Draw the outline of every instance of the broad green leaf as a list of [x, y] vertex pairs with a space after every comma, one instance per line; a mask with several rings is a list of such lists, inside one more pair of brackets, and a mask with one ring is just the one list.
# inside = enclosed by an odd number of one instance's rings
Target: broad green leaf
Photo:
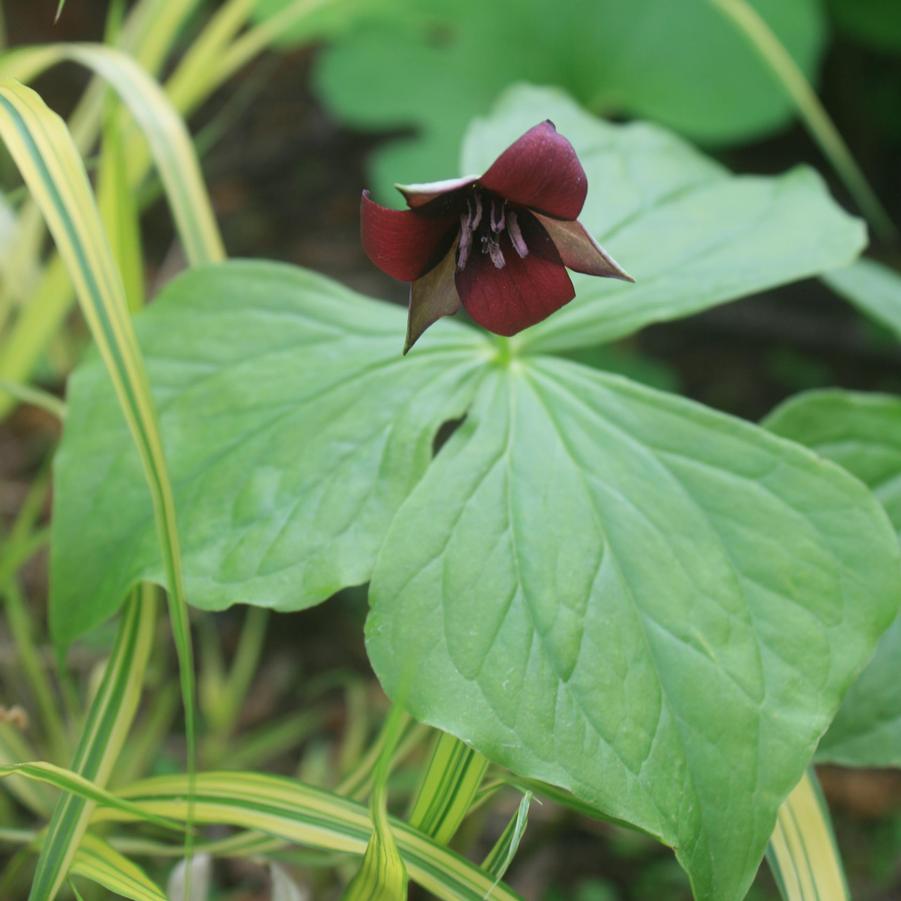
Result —
[[72, 875], [80, 875], [104, 887], [119, 897], [127, 898], [133, 901], [167, 901], [167, 896], [147, 875], [140, 867], [112, 847], [105, 841], [97, 836], [86, 833], [77, 851], [70, 871]]
[[810, 768], [780, 808], [775, 829], [767, 851], [767, 857], [784, 901], [847, 901], [849, 894], [839, 852], [835, 841], [828, 809], [819, 787], [815, 773]]
[[636, 279], [636, 284], [573, 274], [577, 297], [548, 320], [512, 339], [517, 345], [546, 352], [610, 341], [633, 332], [650, 323], [679, 318], [724, 302], [851, 263], [865, 244], [863, 224], [845, 214], [830, 197], [819, 175], [801, 166], [779, 177], [735, 176], [669, 132], [649, 124], [613, 125], [591, 116], [558, 91], [519, 86], [504, 95], [488, 118], [476, 121], [467, 132], [462, 151], [462, 172], [482, 173], [499, 152], [542, 117], [549, 115], [578, 151], [588, 177], [589, 193], [580, 220]]
[[901, 340], [901, 275], [888, 267], [869, 259], [860, 259], [848, 267], [828, 273], [824, 279], [829, 286], [863, 313], [889, 329]]
[[[195, 787], [194, 822], [229, 825], [264, 833], [309, 847], [364, 855], [372, 828], [369, 813], [364, 806], [326, 791], [283, 777], [241, 772], [197, 773]], [[400, 852], [411, 878], [432, 894], [445, 901], [515, 901], [519, 896], [501, 883], [492, 886], [492, 879], [473, 864], [398, 820], [391, 819], [391, 826]], [[181, 818], [186, 814], [189, 785], [187, 777], [179, 775], [152, 778], [132, 785], [121, 793], [123, 797], [163, 816]], [[117, 809], [105, 808], [96, 812], [95, 821], [131, 821], [134, 817]]]
[[456, 735], [510, 770], [565, 787], [607, 814], [635, 825], [674, 847], [699, 899], [740, 899], [754, 876], [783, 800], [797, 784], [844, 692], [863, 667], [901, 600], [901, 552], [884, 512], [863, 485], [839, 468], [759, 428], [664, 394], [560, 360], [517, 358], [484, 380], [466, 418], [394, 518], [371, 582], [367, 648], [377, 674], [390, 695], [409, 685], [406, 702], [414, 717]]
[[[570, 0], [549, 10], [546, 0], [388, 0], [381, 22], [364, 16], [353, 33], [341, 35], [321, 57], [315, 74], [320, 96], [341, 118], [355, 126], [381, 130], [416, 128], [416, 137], [394, 142], [374, 157], [374, 186], [386, 194], [394, 182], [430, 181], [453, 175], [455, 138], [474, 115], [485, 113], [500, 92], [515, 81], [559, 85], [595, 112], [653, 118], [698, 141], [737, 142], [784, 125], [791, 117], [791, 104], [756, 54], [707, 0], [631, 0]], [[753, 6], [760, 11], [808, 75], [813, 75], [823, 42], [823, 23], [817, 1], [754, 0]], [[532, 124], [547, 115], [537, 108]]]
[[[168, 461], [173, 472], [180, 527], [188, 538], [184, 551], [188, 594], [196, 606], [219, 610], [240, 600], [278, 609], [300, 609], [322, 601], [342, 587], [367, 581], [387, 523], [430, 461], [434, 436], [442, 423], [463, 413], [492, 346], [476, 331], [448, 322], [423, 352], [402, 358], [405, 311], [360, 297], [330, 281], [290, 267], [263, 263], [233, 263], [190, 271], [174, 282], [135, 322], [148, 355], [147, 365], [160, 409]], [[92, 360], [69, 383], [70, 417], [56, 461], [56, 503], [53, 520], [51, 625], [58, 640], [70, 639], [111, 615], [130, 586], [142, 579], [163, 580], [150, 506], [139, 480], [140, 464], [128, 441], [98, 360]]]
[[[792, 399], [770, 414], [764, 424], [776, 433], [810, 447], [824, 457], [838, 463], [869, 486], [885, 508], [901, 541], [901, 398], [885, 395], [856, 393], [836, 390], [811, 392]], [[819, 746], [817, 759], [851, 766], [901, 767], [901, 618], [897, 618], [880, 642], [875, 657], [849, 691], [839, 712]]]

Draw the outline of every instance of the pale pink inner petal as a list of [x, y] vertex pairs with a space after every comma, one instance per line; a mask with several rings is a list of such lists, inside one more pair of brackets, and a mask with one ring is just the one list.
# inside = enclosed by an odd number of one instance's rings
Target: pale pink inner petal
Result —
[[478, 176], [463, 176], [461, 177], [427, 183], [403, 185], [399, 184], [394, 185], [404, 197], [410, 208], [414, 209], [425, 205], [444, 195], [470, 186], [476, 183]]

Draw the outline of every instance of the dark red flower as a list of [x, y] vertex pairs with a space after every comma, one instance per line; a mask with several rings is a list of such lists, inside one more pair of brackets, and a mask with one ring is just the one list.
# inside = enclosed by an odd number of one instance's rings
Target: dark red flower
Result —
[[587, 274], [633, 281], [577, 221], [587, 194], [587, 179], [573, 147], [548, 120], [530, 129], [504, 151], [482, 176], [470, 176], [427, 184], [398, 186], [410, 208], [399, 212], [373, 202], [364, 190], [361, 202], [361, 230], [363, 246], [371, 261], [388, 275], [411, 284], [405, 354], [425, 330], [438, 319], [464, 308], [475, 321], [494, 333], [509, 336], [541, 321], [573, 298], [574, 290], [566, 268]]

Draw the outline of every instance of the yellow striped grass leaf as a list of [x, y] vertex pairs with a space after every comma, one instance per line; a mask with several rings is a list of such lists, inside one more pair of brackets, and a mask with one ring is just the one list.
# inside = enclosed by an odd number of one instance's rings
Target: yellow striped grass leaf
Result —
[[[67, 278], [59, 279], [58, 274], [66, 275], [57, 255], [52, 255], [49, 264], [53, 277], [44, 272], [36, 281], [45, 226], [34, 203], [26, 203], [19, 218], [17, 232], [3, 267], [7, 280], [0, 295], [0, 320], [14, 293], [20, 301], [28, 299], [28, 310], [40, 309], [40, 317], [18, 325], [4, 347], [3, 358], [4, 372], [18, 380], [25, 380], [30, 373], [40, 350], [57, 330], [72, 299], [71, 287]], [[182, 26], [200, 0], [138, 0], [130, 10], [118, 42], [150, 75], [158, 72]], [[70, 117], [70, 130], [79, 149], [86, 154], [95, 144], [101, 123], [107, 89], [101, 79], [94, 79]], [[27, 74], [4, 71], [5, 62], [0, 61], [0, 72], [27, 83]], [[29, 347], [21, 348], [27, 337], [29, 345], [37, 345], [39, 351], [28, 353]], [[6, 409], [9, 403], [0, 398], [0, 410]], [[16, 361], [26, 361], [17, 368], [12, 365]]]
[[159, 84], [125, 52], [99, 44], [62, 44], [25, 48], [7, 55], [2, 70], [15, 76], [20, 71], [27, 72], [29, 77], [35, 77], [50, 66], [65, 61], [76, 62], [90, 69], [105, 80], [119, 95], [146, 138], [169, 201], [189, 262], [196, 264], [220, 260], [225, 256], [222, 242], [190, 136], [185, 125]]
[[516, 811], [507, 824], [504, 830], [482, 863], [482, 869], [497, 880], [502, 879], [514, 858], [526, 829], [528, 821], [528, 816], [532, 798], [531, 792], [527, 792], [522, 797]]
[[0, 378], [0, 397], [5, 394], [21, 403], [29, 404], [46, 412], [61, 420], [65, 418], [65, 403], [55, 396], [38, 388], [29, 385]]
[[[50, 816], [54, 800], [52, 791], [44, 784], [19, 776], [14, 776], [4, 781], [6, 789], [27, 809], [40, 816]], [[26, 738], [12, 724], [0, 722], [0, 770], [24, 759], [36, 756]]]
[[59, 889], [86, 827], [95, 802], [111, 797], [107, 792], [95, 797], [74, 789], [85, 784], [102, 786], [107, 780], [133, 720], [140, 696], [144, 670], [153, 644], [156, 604], [152, 590], [143, 590], [135, 593], [126, 605], [112, 654], [106, 666], [100, 687], [92, 702], [71, 766], [77, 780], [56, 804], [39, 857], [32, 889], [32, 899], [51, 899]]
[[394, 755], [409, 718], [399, 705], [395, 705], [388, 717], [384, 731], [385, 740], [374, 771], [373, 788], [370, 800], [370, 811], [373, 827], [360, 868], [348, 886], [343, 896], [343, 901], [393, 901], [407, 897], [408, 877], [404, 863], [397, 846], [387, 811], [387, 785]]
[[67, 795], [76, 797], [115, 809], [121, 813], [166, 828], [182, 832], [182, 826], [176, 819], [155, 813], [141, 805], [120, 797], [108, 791], [74, 771], [43, 761], [30, 761], [0, 767], [0, 778], [19, 775], [31, 780], [53, 786]]
[[105, 888], [118, 896], [136, 901], [166, 901], [166, 895], [147, 875], [140, 867], [99, 837], [88, 833], [84, 836], [72, 863], [70, 874], [83, 877]]
[[[370, 817], [365, 807], [353, 801], [285, 777], [243, 772], [211, 772], [196, 774], [192, 822], [199, 824], [222, 824], [263, 833], [311, 848], [364, 855], [372, 828]], [[477, 901], [486, 897], [498, 901], [512, 901], [520, 896], [501, 883], [492, 886], [493, 880], [475, 865], [401, 821], [391, 818], [391, 825], [397, 846], [411, 879], [439, 898], [448, 901]], [[140, 803], [143, 809], [174, 818], [183, 818], [187, 812], [189, 781], [185, 775], [155, 777], [133, 784], [119, 793], [122, 797]], [[110, 807], [95, 811], [94, 821], [131, 821], [136, 818]]]
[[[144, 365], [126, 305], [122, 283], [112, 260], [81, 158], [62, 120], [33, 91], [13, 81], [0, 81], [0, 132], [31, 193], [43, 213], [62, 259], [66, 263], [84, 314], [112, 382], [121, 409], [139, 453], [152, 500], [157, 531], [169, 590], [170, 616], [179, 659], [185, 718], [189, 770], [193, 770], [195, 753], [193, 662], [173, 495]], [[48, 841], [40, 859], [35, 883], [44, 893], [32, 897], [52, 899], [60, 885], [77, 840]], [[73, 768], [103, 782], [118, 749], [108, 734], [85, 731]], [[131, 717], [118, 716], [120, 704], [111, 698], [112, 710], [105, 716], [88, 719], [108, 729], [127, 729]], [[56, 810], [63, 819], [55, 821], [78, 833], [83, 827], [83, 812]], [[131, 679], [130, 686], [136, 704], [141, 679]], [[99, 765], [96, 772], [82, 769], [82, 765]], [[115, 688], [116, 671], [111, 672], [110, 690]]]
[[488, 765], [487, 759], [453, 736], [442, 732], [436, 736], [430, 761], [424, 773], [408, 818], [411, 825], [428, 835], [441, 844], [448, 844], [472, 806]]
[[813, 770], [808, 770], [793, 791], [780, 807], [775, 828], [767, 852], [767, 859], [784, 901], [847, 901], [849, 896], [841, 861], [831, 826], [829, 814]]
[[131, 311], [137, 311], [143, 306], [145, 277], [140, 227], [140, 211], [136, 192], [131, 190], [128, 177], [128, 162], [124, 140], [126, 120], [119, 104], [111, 96], [107, 104], [107, 113], [103, 128], [101, 150], [96, 189], [100, 214], [111, 249], [122, 279], [128, 305]]
[[892, 243], [898, 238], [898, 231], [857, 163], [798, 62], [761, 13], [748, 0], [712, 0], [712, 6], [736, 27], [769, 69], [797, 110], [808, 131], [845, 185], [869, 223], [885, 242]]
[[[246, 32], [240, 39], [234, 39], [254, 9], [254, 0], [230, 0], [219, 8], [193, 43], [164, 88], [174, 109], [187, 116], [239, 66], [247, 63], [278, 37], [270, 20]], [[64, 265], [54, 255], [29, 296], [33, 298], [0, 351], [0, 376], [18, 382], [27, 380], [46, 345], [62, 324], [70, 302], [70, 289]], [[135, 5], [122, 29], [121, 45], [147, 72], [154, 73], [159, 69], [185, 20], [191, 15], [200, 0], [144, 0]], [[71, 126], [77, 144], [84, 152], [95, 140], [102, 114], [102, 91], [93, 83], [72, 117]], [[25, 81], [53, 62], [56, 46], [14, 51], [0, 59], [0, 74]], [[20, 233], [25, 233], [16, 246], [25, 250], [14, 255], [21, 264], [16, 278], [6, 274], [12, 287], [32, 281], [21, 276], [21, 272], [33, 271], [42, 233], [33, 207], [27, 210]], [[126, 146], [132, 187], [138, 186], [146, 173], [149, 161], [142, 142], [129, 140]], [[321, 8], [318, 0], [309, 5], [306, 0], [287, 10], [293, 23]], [[13, 400], [0, 394], [0, 415], [9, 410]]]
[[[165, 189], [188, 260], [192, 264], [222, 259], [225, 252], [187, 128], [157, 82], [123, 51], [101, 45], [81, 44], [60, 44], [19, 49], [0, 59], [0, 74], [28, 81], [52, 65], [67, 60], [77, 62], [93, 70], [115, 89], [131, 113], [148, 143]], [[62, 321], [69, 306], [70, 290], [65, 266], [55, 256], [41, 277], [31, 299], [0, 352], [0, 377], [20, 382], [27, 378], [47, 341]], [[136, 160], [133, 145], [129, 140], [123, 152], [130, 164], [129, 181], [133, 189], [145, 173], [145, 163]], [[0, 396], [0, 415], [9, 408], [11, 400]]]

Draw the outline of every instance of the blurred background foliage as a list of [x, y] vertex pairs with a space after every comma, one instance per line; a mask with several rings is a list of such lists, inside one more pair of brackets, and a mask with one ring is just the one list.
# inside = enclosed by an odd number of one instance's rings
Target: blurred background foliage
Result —
[[[278, 23], [271, 48], [241, 70], [189, 119], [230, 254], [285, 259], [327, 273], [362, 291], [404, 303], [407, 290], [372, 269], [358, 245], [358, 201], [364, 184], [395, 204], [392, 184], [458, 175], [458, 146], [467, 121], [486, 112], [504, 87], [520, 80], [563, 87], [592, 112], [619, 120], [647, 118], [673, 128], [736, 171], [771, 173], [805, 161], [819, 168], [847, 209], [855, 206], [796, 117], [792, 102], [746, 39], [706, 0], [306, 0], [304, 17], [291, 16], [298, 0], [247, 0], [253, 21]], [[807, 281], [674, 323], [652, 326], [627, 342], [579, 354], [580, 361], [693, 397], [717, 408], [755, 420], [797, 390], [826, 386], [901, 392], [901, 354], [890, 328], [864, 318], [820, 281]], [[244, 611], [204, 618], [200, 633], [201, 697], [211, 736], [204, 750], [210, 764], [222, 758], [222, 736], [234, 732], [242, 760], [324, 781], [336, 756], [349, 771], [379, 713], [380, 694], [373, 684], [361, 640], [366, 598], [356, 590], [305, 614], [280, 616], [256, 637], [261, 665], [239, 714], [216, 707], [226, 664], [241, 643]], [[894, 222], [901, 222], [901, 9], [899, 0], [752, 0], [814, 86]], [[546, 805], [533, 807], [528, 833], [508, 881], [530, 899], [586, 901], [688, 898], [687, 881], [669, 851], [636, 834]], [[822, 771], [854, 897], [877, 901], [901, 898], [901, 783], [896, 772]], [[12, 522], [58, 441], [58, 423], [40, 409], [22, 406], [0, 425], [0, 518]], [[69, 1], [55, 26], [56, 0], [7, 0], [2, 5], [5, 44], [103, 39], [108, 0]], [[172, 243], [170, 223], [152, 180], [142, 188], [145, 266], [149, 297], [182, 265], [182, 251]], [[36, 382], [61, 396], [66, 375], [88, 342], [83, 326], [73, 317], [42, 358]], [[163, 740], [176, 717], [177, 699], [168, 689], [174, 663], [161, 653], [152, 672], [160, 691], [154, 770], [173, 769], [181, 751]], [[41, 77], [36, 85], [55, 109], [70, 112], [88, 78], [66, 67]], [[81, 646], [70, 662], [74, 680], [87, 684], [112, 635], [106, 627]], [[42, 618], [46, 596], [46, 562], [39, 554], [22, 573], [27, 599]], [[220, 3], [200, 3], [169, 55], [169, 72]], [[225, 880], [241, 888], [234, 898], [265, 897], [261, 875], [234, 863]], [[19, 682], [13, 643], [0, 642], [4, 693]], [[901, 264], [898, 244], [874, 242], [870, 254], [896, 268]], [[12, 208], [23, 201], [7, 162], [1, 170]], [[771, 879], [763, 871], [752, 898], [775, 898]], [[9, 211], [0, 205], [0, 242], [8, 232]], [[320, 875], [309, 882], [326, 895], [332, 886]], [[7, 798], [0, 795], [0, 818], [12, 815]]]

